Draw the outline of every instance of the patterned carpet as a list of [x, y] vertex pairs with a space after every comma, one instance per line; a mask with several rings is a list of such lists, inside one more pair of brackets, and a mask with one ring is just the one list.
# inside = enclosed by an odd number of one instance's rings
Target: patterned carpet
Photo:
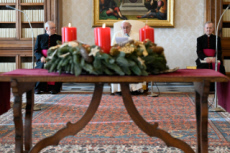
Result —
[[[108, 94], [104, 94], [98, 110], [89, 124], [81, 131], [77, 135], [68, 137], [62, 140], [58, 146], [51, 146], [42, 150], [42, 152], [52, 153], [61, 152], [69, 152], [74, 153], [78, 152], [103, 153], [152, 153], [156, 152], [165, 153], [173, 153], [182, 152], [178, 149], [174, 148], [169, 148], [160, 140], [156, 138], [151, 138], [141, 131], [133, 122], [126, 111], [120, 96], [112, 96]], [[133, 97], [134, 102], [141, 115], [150, 123], [158, 122], [160, 128], [165, 130], [175, 137], [184, 140], [195, 150], [196, 146], [196, 128], [194, 100], [194, 94], [186, 93], [187, 94], [175, 93], [169, 93], [165, 94], [162, 94], [158, 97], [150, 97], [142, 95]], [[67, 121], [75, 122], [79, 120], [86, 110], [91, 98], [91, 94], [71, 94], [46, 95], [35, 95], [35, 101], [42, 110], [34, 112], [33, 123], [33, 143], [37, 142], [43, 138], [52, 135], [59, 129], [65, 126]], [[230, 152], [230, 117], [229, 113], [209, 112], [209, 136], [209, 152], [222, 153]], [[14, 152], [14, 126], [12, 121], [13, 117], [12, 110], [11, 110], [1, 116], [0, 117], [0, 153], [9, 153]]]

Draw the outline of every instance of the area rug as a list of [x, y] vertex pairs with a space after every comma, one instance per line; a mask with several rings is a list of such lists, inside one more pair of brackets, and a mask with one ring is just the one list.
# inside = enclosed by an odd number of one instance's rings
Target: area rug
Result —
[[[77, 135], [68, 137], [62, 140], [58, 146], [51, 146], [44, 149], [40, 152], [54, 153], [59, 152], [82, 152], [121, 153], [125, 152], [146, 153], [156, 152], [165, 153], [172, 153], [183, 152], [178, 149], [166, 146], [164, 142], [157, 138], [151, 138], [141, 131], [130, 118], [123, 104], [121, 96], [104, 94], [99, 108], [90, 123], [81, 131]], [[133, 100], [140, 114], [150, 123], [159, 122], [159, 128], [166, 130], [173, 136], [182, 140], [191, 145], [194, 150], [196, 150], [196, 122], [195, 117], [194, 94], [190, 93], [168, 93], [166, 94], [162, 94], [158, 97], [150, 97], [143, 95], [133, 96]], [[67, 121], [74, 123], [80, 119], [86, 110], [91, 100], [91, 94], [68, 94], [48, 95], [50, 96], [44, 95], [35, 96], [36, 104], [41, 107], [41, 111], [35, 111], [33, 119], [33, 144], [45, 137], [52, 135], [59, 129], [65, 126]], [[221, 112], [209, 112], [209, 124], [208, 128], [209, 146], [209, 152], [225, 153], [230, 152], [230, 117], [229, 113]], [[0, 153], [10, 152], [14, 152], [14, 130], [12, 109], [0, 117]]]

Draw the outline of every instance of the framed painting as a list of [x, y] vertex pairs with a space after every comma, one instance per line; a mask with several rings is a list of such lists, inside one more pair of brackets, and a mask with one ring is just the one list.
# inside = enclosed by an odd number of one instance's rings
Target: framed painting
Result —
[[106, 26], [113, 27], [113, 23], [114, 23], [121, 20], [138, 20], [143, 22], [153, 27], [174, 27], [174, 1], [176, 0], [93, 0], [93, 27], [103, 26], [101, 25], [105, 22]]

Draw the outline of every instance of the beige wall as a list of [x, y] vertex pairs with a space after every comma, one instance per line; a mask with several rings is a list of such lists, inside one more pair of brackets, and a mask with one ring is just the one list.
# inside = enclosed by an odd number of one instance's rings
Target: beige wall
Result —
[[[204, 7], [205, 3], [204, 0], [175, 0], [175, 28], [155, 28], [155, 40], [158, 45], [164, 47], [167, 60], [170, 68], [178, 67], [182, 68], [186, 68], [186, 66], [195, 66], [195, 59], [197, 58], [196, 51], [196, 38], [203, 34], [204, 12]], [[93, 0], [62, 0], [62, 10], [63, 8], [62, 17], [62, 26], [67, 26], [70, 21], [73, 26], [77, 27], [77, 34], [78, 40], [86, 43], [91, 45], [94, 44], [94, 34], [92, 26], [93, 14], [92, 15], [93, 7]], [[113, 34], [113, 29], [111, 31]]]

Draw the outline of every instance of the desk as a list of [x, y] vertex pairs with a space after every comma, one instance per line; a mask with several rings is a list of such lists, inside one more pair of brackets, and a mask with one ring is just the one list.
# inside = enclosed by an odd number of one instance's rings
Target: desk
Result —
[[[100, 102], [103, 91], [103, 83], [120, 83], [121, 85], [123, 102], [128, 113], [137, 126], [144, 132], [151, 137], [155, 137], [159, 138], [165, 142], [167, 146], [177, 147], [187, 153], [194, 153], [193, 149], [186, 143], [179, 139], [173, 137], [167, 132], [158, 128], [158, 123], [150, 124], [144, 120], [144, 118], [140, 115], [133, 102], [129, 89], [129, 83], [136, 83], [145, 81], [150, 82], [194, 82], [196, 96], [195, 100], [197, 127], [197, 148], [196, 152], [208, 153], [208, 104], [207, 100], [209, 91], [210, 82], [227, 82], [228, 78], [220, 73], [213, 70], [205, 69], [187, 70], [189, 69], [179, 70], [175, 72], [166, 74], [143, 76], [106, 76], [84, 75], [76, 77], [73, 75], [64, 74], [60, 75], [56, 73], [48, 73], [47, 70], [41, 69], [19, 69], [14, 71], [5, 73], [0, 76], [0, 82], [11, 82], [12, 91], [15, 97], [13, 108], [15, 129], [15, 153], [23, 153], [23, 144], [25, 145], [25, 152], [37, 153], [44, 148], [50, 145], [58, 145], [61, 139], [67, 136], [76, 134], [88, 124], [96, 112]], [[34, 85], [36, 81], [45, 82], [51, 81], [60, 82], [96, 83], [92, 99], [87, 110], [81, 119], [75, 123], [68, 122], [65, 127], [56, 132], [53, 136], [47, 137], [40, 141], [32, 148], [32, 119], [34, 100]], [[26, 97], [27, 101], [24, 131], [23, 127], [21, 107], [22, 103], [21, 99], [24, 92], [26, 92]], [[25, 142], [23, 143], [23, 135]], [[22, 132], [25, 131], [25, 134]]]

